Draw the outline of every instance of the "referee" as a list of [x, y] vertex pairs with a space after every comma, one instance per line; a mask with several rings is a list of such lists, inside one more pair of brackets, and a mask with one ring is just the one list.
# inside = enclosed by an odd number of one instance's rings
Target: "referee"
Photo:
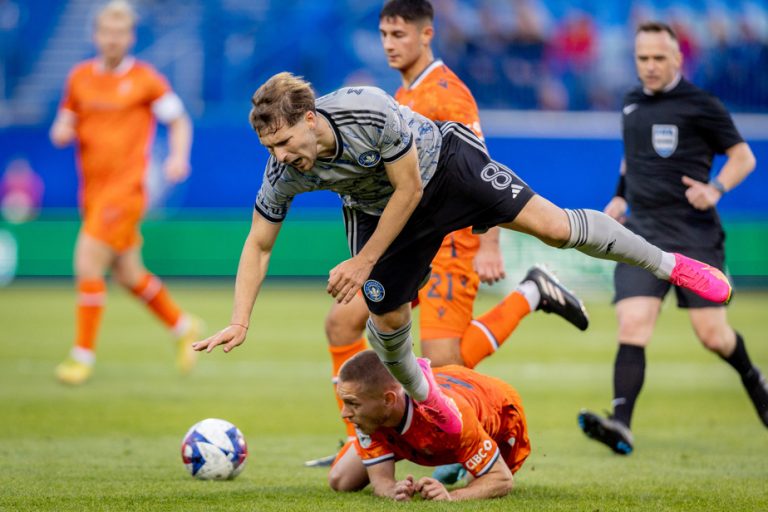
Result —
[[[742, 182], [755, 166], [755, 156], [735, 127], [729, 114], [719, 100], [693, 85], [681, 76], [682, 57], [676, 35], [667, 24], [648, 21], [638, 27], [635, 43], [635, 63], [642, 86], [631, 91], [625, 98], [622, 111], [624, 154], [617, 193], [605, 208], [605, 212], [665, 251], [682, 252], [724, 271], [724, 233], [715, 207], [722, 196]], [[607, 419], [585, 410], [579, 414], [579, 424], [586, 435], [609, 446], [616, 453], [627, 455], [634, 449], [630, 427], [634, 405], [643, 385], [645, 370], [645, 348], [651, 339], [663, 299], [673, 285], [640, 268], [618, 262], [614, 278], [619, 347], [615, 358], [613, 412]], [[687, 309], [694, 332], [704, 346], [718, 355], [738, 372], [762, 422], [768, 427], [768, 383], [749, 358], [743, 337], [728, 324], [725, 307], [675, 286], [678, 307]], [[709, 179], [714, 154], [727, 154], [727, 161], [718, 176]]]

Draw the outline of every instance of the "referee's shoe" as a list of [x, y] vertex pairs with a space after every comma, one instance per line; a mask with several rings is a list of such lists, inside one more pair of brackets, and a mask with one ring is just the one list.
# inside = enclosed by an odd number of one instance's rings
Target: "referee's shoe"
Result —
[[578, 422], [581, 429], [588, 437], [604, 444], [611, 448], [615, 453], [623, 455], [629, 455], [633, 450], [633, 437], [629, 428], [621, 422], [609, 416], [604, 418], [592, 412], [583, 409], [578, 416]]
[[535, 265], [528, 272], [522, 282], [531, 281], [535, 284], [539, 291], [541, 296], [537, 310], [541, 310], [547, 313], [553, 313], [559, 315], [582, 331], [587, 329], [589, 321], [585, 306], [580, 299], [558, 281], [556, 277], [542, 265]]

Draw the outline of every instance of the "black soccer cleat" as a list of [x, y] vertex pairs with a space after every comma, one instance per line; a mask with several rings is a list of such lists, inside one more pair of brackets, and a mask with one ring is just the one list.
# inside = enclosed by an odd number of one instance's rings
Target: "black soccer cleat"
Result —
[[562, 317], [582, 331], [587, 330], [589, 319], [583, 302], [564, 286], [560, 282], [552, 273], [543, 266], [535, 265], [528, 272], [523, 281], [531, 281], [538, 287], [541, 297], [537, 310], [541, 310], [547, 313], [554, 313]]
[[628, 455], [632, 453], [633, 449], [633, 437], [629, 428], [622, 423], [609, 417], [605, 418], [586, 410], [581, 410], [578, 416], [578, 422], [581, 429], [588, 437], [606, 445], [616, 453], [622, 455]]
[[746, 390], [763, 424], [768, 428], [768, 379], [754, 366], [746, 378], [742, 380]]

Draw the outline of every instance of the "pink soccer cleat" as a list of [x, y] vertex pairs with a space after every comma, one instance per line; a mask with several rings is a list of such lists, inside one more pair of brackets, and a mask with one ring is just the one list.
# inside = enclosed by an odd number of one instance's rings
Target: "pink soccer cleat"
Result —
[[732, 288], [726, 276], [718, 269], [697, 260], [690, 258], [678, 253], [674, 253], [676, 263], [669, 280], [673, 284], [690, 290], [709, 301], [726, 304], [731, 300]]
[[453, 400], [445, 395], [440, 389], [431, 370], [430, 360], [425, 358], [417, 358], [417, 362], [429, 384], [429, 393], [426, 399], [420, 402], [416, 402], [420, 410], [426, 414], [435, 425], [448, 434], [459, 434], [462, 429], [462, 423], [461, 414]]

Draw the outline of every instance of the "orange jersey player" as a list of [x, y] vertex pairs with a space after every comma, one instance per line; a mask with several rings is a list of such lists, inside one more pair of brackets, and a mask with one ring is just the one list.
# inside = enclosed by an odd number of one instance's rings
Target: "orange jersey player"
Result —
[[156, 119], [169, 125], [170, 152], [164, 167], [170, 182], [179, 182], [188, 176], [192, 127], [181, 102], [163, 77], [148, 64], [139, 61], [127, 54], [135, 40], [135, 14], [130, 4], [122, 0], [113, 0], [102, 8], [96, 17], [94, 41], [98, 51], [97, 57], [79, 64], [70, 72], [61, 106], [51, 129], [51, 141], [59, 148], [75, 142], [81, 182], [80, 201], [83, 220], [75, 251], [75, 268], [78, 296], [75, 343], [68, 358], [56, 368], [56, 377], [65, 384], [81, 384], [90, 378], [94, 366], [96, 340], [106, 294], [105, 273], [110, 270], [117, 281], [135, 295], [170, 329], [177, 339], [177, 364], [182, 372], [190, 371], [196, 358], [190, 344], [199, 334], [199, 321], [178, 307], [159, 278], [148, 272], [142, 261], [139, 225], [147, 203], [144, 182]]
[[78, 159], [81, 175], [80, 199], [84, 218], [84, 232], [120, 252], [140, 243], [139, 222], [145, 209], [146, 195], [144, 184], [150, 148], [155, 128], [155, 115], [163, 120], [164, 109], [172, 116], [178, 115], [180, 103], [163, 77], [149, 65], [126, 56], [118, 67], [110, 72], [99, 58], [88, 60], [76, 66], [69, 76], [61, 108], [64, 113], [74, 116]]
[[[422, 348], [425, 356], [435, 359], [435, 364], [462, 364], [473, 368], [479, 361], [480, 354], [472, 353], [469, 345], [461, 347], [459, 341], [470, 325], [473, 315], [473, 305], [481, 280], [490, 284], [505, 276], [498, 245], [498, 227], [483, 237], [485, 253], [480, 256], [486, 267], [476, 269], [475, 260], [481, 248], [481, 237], [473, 233], [470, 227], [455, 232], [446, 237], [432, 264], [432, 273], [429, 284], [419, 292]], [[479, 137], [483, 138], [477, 104], [468, 88], [440, 59], [434, 60], [406, 85], [401, 86], [394, 95], [398, 102], [431, 119], [438, 122], [458, 121], [471, 128]], [[523, 307], [505, 316], [510, 324], [515, 323], [531, 310]], [[382, 32], [397, 32], [397, 22], [385, 21], [381, 22]], [[482, 357], [489, 354], [485, 348], [482, 352]], [[457, 348], [461, 357], [457, 357]]]
[[[434, 369], [434, 376], [444, 393], [455, 401], [462, 415], [463, 428], [459, 434], [449, 435], [437, 428], [413, 403], [372, 352], [366, 351], [356, 355], [343, 366], [339, 376], [338, 393], [344, 404], [342, 415], [357, 426], [358, 434], [354, 449], [345, 449], [328, 475], [330, 484], [336, 491], [355, 491], [371, 484], [375, 494], [400, 500], [407, 500], [417, 493], [428, 499], [470, 499], [495, 497], [506, 494], [512, 489], [513, 475], [523, 464], [530, 452], [525, 416], [520, 397], [513, 387], [502, 381], [459, 366], [448, 366]], [[432, 466], [459, 462], [474, 477], [467, 487], [448, 492], [442, 484], [431, 478], [425, 478], [415, 481], [410, 476], [398, 483], [395, 479], [395, 463], [399, 460], [408, 460], [421, 465]]]
[[[430, 279], [419, 292], [421, 349], [424, 356], [432, 360], [434, 366], [457, 364], [472, 368], [499, 348], [527, 314], [538, 309], [559, 314], [582, 330], [587, 327], [588, 320], [581, 302], [561, 285], [545, 269], [533, 268], [525, 277], [518, 288], [489, 311], [475, 319], [473, 307], [481, 281], [491, 285], [505, 276], [503, 260], [499, 248], [497, 227], [480, 236], [472, 233], [472, 227], [448, 234], [433, 261]], [[441, 60], [435, 59], [430, 45], [434, 34], [432, 5], [426, 0], [393, 0], [386, 3], [380, 14], [379, 27], [382, 44], [390, 66], [398, 70], [402, 78], [402, 85], [394, 95], [398, 102], [435, 121], [442, 122], [454, 121], [464, 124], [482, 139], [478, 107], [469, 89]], [[348, 304], [334, 304], [327, 317], [325, 328], [332, 360], [333, 379], [343, 362], [366, 346], [363, 334], [368, 311], [362, 298], [358, 296]], [[354, 429], [347, 423], [348, 438], [354, 438]], [[330, 463], [331, 457], [306, 464]]]

